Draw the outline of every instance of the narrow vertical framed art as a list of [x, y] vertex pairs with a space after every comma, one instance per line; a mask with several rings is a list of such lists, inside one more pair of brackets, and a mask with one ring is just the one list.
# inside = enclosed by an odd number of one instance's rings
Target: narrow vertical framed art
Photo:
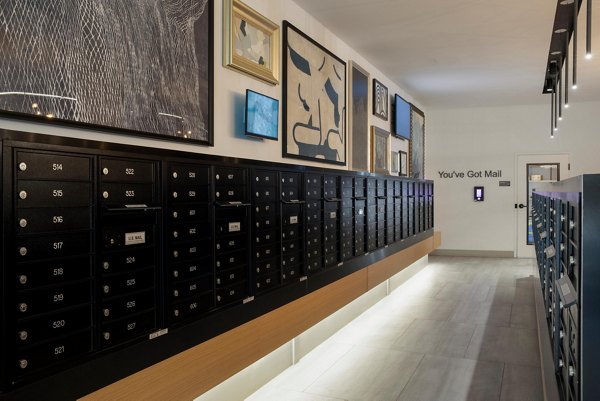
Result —
[[346, 128], [346, 63], [287, 21], [283, 21], [283, 97], [283, 139], [282, 156], [286, 157], [342, 165], [346, 165], [347, 151]]
[[425, 114], [418, 108], [411, 104], [411, 138], [409, 146], [409, 173], [410, 177], [420, 179], [425, 179]]

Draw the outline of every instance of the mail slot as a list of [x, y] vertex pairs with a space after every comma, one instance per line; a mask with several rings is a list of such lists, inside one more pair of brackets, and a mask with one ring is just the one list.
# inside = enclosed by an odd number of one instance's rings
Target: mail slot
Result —
[[215, 284], [216, 282], [217, 289], [223, 287], [246, 280], [247, 273], [247, 269], [244, 267], [239, 267], [241, 268], [236, 268], [225, 271], [221, 271], [217, 272], [216, 277]]
[[275, 287], [279, 284], [280, 278], [279, 273], [274, 273], [266, 275], [256, 278], [256, 288], [257, 292], [262, 292], [266, 291]]
[[260, 204], [255, 204], [253, 207], [253, 215], [256, 217], [269, 217], [276, 218], [277, 214], [277, 208], [275, 203], [265, 203], [261, 202]]
[[335, 243], [329, 243], [324, 245], [324, 253], [325, 255], [333, 253], [337, 251], [337, 243], [333, 242]]
[[322, 243], [322, 240], [320, 235], [313, 235], [311, 236], [307, 236], [307, 242], [306, 240], [307, 247], [319, 245]]
[[141, 226], [117, 227], [106, 227], [102, 229], [102, 237], [104, 249], [109, 250], [146, 246], [154, 243], [154, 227], [150, 225], [139, 225]]
[[325, 187], [323, 190], [323, 194], [324, 198], [337, 198], [338, 196], [338, 191], [336, 187]]
[[44, 207], [53, 208], [87, 207], [91, 204], [90, 189], [91, 187], [89, 183], [54, 181], [19, 181], [17, 184], [17, 208], [40, 208]]
[[101, 205], [105, 207], [122, 207], [128, 205], [143, 205], [150, 206], [155, 203], [155, 192], [153, 184], [121, 183], [102, 183], [100, 193]]
[[114, 159], [104, 158], [100, 160], [101, 180], [104, 182], [110, 182], [129, 183], [133, 182], [142, 183], [151, 183], [155, 181], [155, 166], [153, 162], [145, 161], [122, 159]]
[[[183, 184], [172, 184], [169, 193], [169, 197], [173, 203], [196, 202], [206, 202], [210, 201], [211, 197], [210, 186], [200, 186], [181, 183]], [[194, 205], [196, 209], [200, 206]]]
[[230, 286], [221, 288], [217, 290], [216, 295], [217, 305], [219, 306], [231, 303], [242, 300], [246, 295], [246, 282], [242, 282]]
[[277, 257], [265, 260], [257, 261], [255, 263], [255, 270], [258, 276], [262, 275], [277, 271], [280, 269], [280, 264], [279, 255]]
[[323, 254], [320, 246], [309, 246], [306, 251], [307, 259], [311, 260], [318, 257], [321, 257], [322, 255]]
[[282, 269], [288, 269], [292, 267], [302, 263], [302, 258], [300, 254], [295, 254], [293, 255], [286, 255], [282, 257]]
[[319, 210], [316, 211], [314, 210], [306, 212], [308, 213], [306, 218], [307, 224], [311, 224], [313, 223], [320, 222], [322, 219], [321, 211]]
[[18, 292], [15, 298], [16, 302], [15, 306], [17, 317], [22, 318], [60, 309], [74, 306], [91, 302], [90, 282], [87, 280], [78, 283]]
[[365, 197], [366, 195], [365, 189], [363, 185], [359, 185], [354, 187], [354, 197], [358, 198], [359, 197]]
[[274, 216], [265, 216], [263, 217], [259, 217], [255, 218], [255, 220], [253, 224], [256, 229], [267, 229], [276, 227], [278, 223], [276, 217]]
[[203, 258], [186, 262], [184, 263], [172, 264], [170, 267], [170, 275], [174, 283], [175, 282], [201, 276], [207, 274], [212, 273], [212, 262], [213, 260], [211, 256], [204, 256]]
[[37, 343], [41, 341], [46, 341], [54, 338], [81, 330], [92, 326], [91, 308], [89, 304], [85, 306], [66, 310], [61, 310], [55, 313], [44, 315], [45, 316], [18, 320], [16, 328], [16, 343], [18, 347], [22, 347]]
[[172, 240], [176, 242], [181, 241], [190, 241], [195, 239], [208, 237], [212, 235], [212, 229], [211, 225], [204, 222], [194, 222], [196, 223], [180, 224], [173, 224], [170, 231], [170, 235]]
[[334, 243], [338, 241], [338, 235], [337, 231], [326, 231], [324, 234], [324, 242], [325, 244], [329, 244]]
[[178, 164], [172, 166], [169, 178], [170, 182], [174, 185], [189, 186], [205, 186], [210, 184], [209, 177], [209, 167], [205, 166], [188, 164], [184, 164], [180, 165]]
[[323, 180], [324, 187], [331, 187], [336, 186], [337, 182], [337, 177], [335, 176], [324, 175]]
[[352, 208], [354, 203], [352, 198], [342, 198], [339, 204], [341, 208]]
[[101, 273], [104, 274], [118, 273], [123, 271], [134, 270], [155, 265], [155, 254], [153, 248], [140, 248], [136, 249], [129, 249], [113, 253], [106, 253], [102, 255], [100, 265]]
[[320, 188], [321, 186], [322, 176], [313, 174], [305, 174], [304, 180], [305, 184], [305, 188]]
[[155, 285], [155, 269], [151, 268], [120, 274], [116, 276], [103, 277], [100, 281], [99, 292], [104, 299], [119, 296], [138, 291], [145, 290], [151, 288]]
[[262, 260], [269, 259], [279, 254], [279, 248], [278, 244], [274, 243], [273, 244], [265, 245], [257, 247], [256, 248], [253, 255], [255, 260], [258, 261]]
[[342, 176], [340, 179], [342, 188], [352, 188], [353, 186], [353, 177], [347, 176]]
[[213, 291], [213, 284], [214, 286], [213, 275], [209, 274], [204, 276], [199, 277], [183, 282], [179, 282], [171, 286], [167, 293], [167, 295], [175, 299], [177, 298], [182, 299], [191, 297], [197, 294], [203, 293], [209, 291]]
[[17, 210], [17, 234], [24, 234], [65, 231], [86, 230], [91, 229], [91, 211], [87, 206], [82, 208], [62, 208], [58, 209], [52, 208], [39, 208], [21, 209]]
[[24, 348], [17, 351], [14, 369], [15, 375], [20, 376], [39, 370], [46, 367], [87, 353], [92, 350], [92, 333], [89, 328], [71, 336], [65, 337], [36, 346]]
[[313, 259], [308, 260], [307, 264], [307, 268], [308, 272], [312, 274], [322, 269], [323, 263], [322, 258], [318, 257]]
[[322, 192], [320, 188], [319, 188], [310, 187], [305, 189], [305, 197], [307, 200], [314, 199], [318, 199], [322, 198]]
[[340, 211], [342, 219], [352, 219], [354, 216], [354, 212], [353, 208], [349, 207], [351, 208], [342, 208]]
[[252, 196], [254, 200], [259, 201], [263, 201], [272, 202], [279, 198], [278, 197], [278, 196], [276, 187], [270, 187], [266, 188], [255, 188], [252, 192]]
[[208, 293], [200, 294], [189, 299], [173, 303], [169, 319], [174, 322], [179, 322], [205, 312], [214, 307], [214, 295], [213, 291]]
[[300, 183], [300, 175], [297, 173], [287, 173], [281, 172], [283, 173], [280, 173], [282, 188], [284, 186], [288, 187], [289, 186], [295, 186], [297, 187]]
[[16, 264], [15, 269], [17, 289], [28, 289], [42, 286], [60, 284], [71, 281], [89, 278], [91, 274], [91, 259], [88, 255], [87, 257], [63, 258], [57, 260], [41, 262]]
[[278, 239], [278, 235], [277, 230], [273, 229], [274, 230], [263, 230], [257, 231], [254, 237], [254, 243], [258, 245], [262, 244], [266, 244], [276, 242]]
[[245, 185], [245, 169], [236, 168], [214, 167], [214, 173], [215, 185], [217, 188], [222, 187], [231, 187], [233, 186], [237, 187]]
[[102, 301], [101, 308], [100, 318], [103, 323], [123, 318], [127, 316], [155, 308], [156, 306], [156, 295], [154, 289], [153, 289], [139, 293], [130, 294], [108, 301]]
[[318, 236], [322, 233], [322, 226], [321, 222], [316, 222], [318, 223], [314, 223], [308, 224], [306, 226], [306, 230], [307, 236], [311, 237]]
[[230, 186], [226, 187], [217, 187], [215, 191], [215, 201], [220, 202], [243, 202], [246, 198], [245, 191], [245, 187], [235, 187]]
[[354, 194], [354, 191], [352, 187], [344, 187], [342, 188], [341, 197], [344, 198], [352, 198]]
[[212, 253], [212, 239], [203, 239], [185, 243], [180, 243], [173, 245], [172, 249], [170, 253], [171, 260], [177, 262], [181, 262], [193, 260], [201, 258]]
[[172, 207], [169, 215], [173, 222], [183, 221], [185, 222], [198, 221], [204, 221], [209, 219], [209, 207], [195, 204], [193, 205], [177, 205]]
[[85, 254], [90, 252], [90, 232], [84, 232], [77, 234], [68, 234], [64, 233], [41, 236], [33, 237], [17, 237], [15, 253], [17, 256], [17, 262], [25, 262], [45, 258], [54, 258], [80, 255]]
[[324, 232], [327, 233], [333, 232], [337, 232], [337, 220], [335, 220], [327, 219], [323, 224]]
[[294, 266], [286, 269], [282, 269], [282, 283], [288, 283], [297, 280], [300, 275], [301, 266]]
[[302, 236], [298, 226], [289, 226], [284, 228], [283, 227], [281, 236], [283, 240], [287, 240], [296, 238], [300, 238]]
[[297, 253], [302, 251], [302, 242], [298, 240], [291, 240], [293, 241], [288, 241], [284, 242], [281, 246], [282, 254], [287, 255], [293, 253]]
[[291, 187], [282, 187], [280, 192], [281, 200], [288, 201], [296, 200], [301, 199], [301, 193], [298, 188], [289, 186]]
[[156, 329], [156, 320], [154, 311], [151, 311], [128, 317], [111, 323], [101, 325], [100, 328], [101, 333], [100, 338], [101, 346], [104, 348], [128, 341], [147, 333], [155, 329]]
[[329, 266], [336, 265], [338, 262], [337, 254], [329, 254], [324, 257], [324, 264], [325, 266]]
[[253, 180], [253, 184], [257, 187], [277, 187], [277, 172], [271, 171], [267, 171], [257, 170]]
[[62, 180], [87, 181], [91, 179], [91, 166], [90, 159], [86, 157], [75, 156], [57, 153], [39, 153], [19, 151], [16, 157], [17, 169], [17, 179], [22, 180]]
[[217, 271], [221, 271], [230, 269], [239, 266], [246, 265], [247, 261], [247, 256], [245, 250], [235, 252], [221, 255], [217, 255], [215, 264]]
[[353, 251], [351, 247], [349, 248], [343, 248], [340, 254], [340, 259], [343, 261], [345, 261], [352, 258], [353, 256]]

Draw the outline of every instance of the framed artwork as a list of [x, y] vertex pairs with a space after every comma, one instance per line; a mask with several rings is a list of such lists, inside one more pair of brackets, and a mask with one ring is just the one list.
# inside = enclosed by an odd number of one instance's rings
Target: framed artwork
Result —
[[408, 175], [408, 156], [407, 152], [401, 151], [399, 151], [399, 176], [407, 177]]
[[282, 156], [341, 165], [346, 165], [346, 63], [288, 22], [283, 21], [283, 142]]
[[0, 112], [15, 117], [30, 119], [35, 118], [48, 122], [100, 128], [159, 139], [166, 139], [208, 145], [213, 145], [213, 0], [196, 0], [190, 3], [173, 0], [158, 0], [118, 2], [65, 0], [60, 2], [42, 2], [15, 0], [5, 0], [0, 3], [2, 31], [0, 66]]
[[275, 85], [279, 83], [279, 26], [239, 0], [224, 0], [223, 23], [224, 30], [223, 47], [224, 66], [240, 71], [270, 84]]
[[348, 115], [349, 125], [349, 162], [352, 170], [365, 171], [369, 171], [369, 94], [370, 74], [353, 61], [349, 61], [349, 66], [349, 111]]
[[392, 151], [391, 154], [391, 166], [390, 173], [393, 175], [398, 175], [399, 171], [399, 162], [400, 164], [399, 157], [400, 156], [399, 152]]
[[424, 179], [425, 177], [424, 173], [425, 159], [425, 117], [423, 112], [415, 106], [411, 104], [411, 137], [409, 149], [410, 167], [410, 171], [409, 173], [412, 178]]
[[388, 119], [389, 99], [388, 88], [376, 79], [373, 79], [373, 114], [387, 121]]
[[371, 155], [371, 170], [376, 173], [387, 174], [389, 173], [389, 145], [390, 133], [384, 130], [374, 126], [372, 126]]

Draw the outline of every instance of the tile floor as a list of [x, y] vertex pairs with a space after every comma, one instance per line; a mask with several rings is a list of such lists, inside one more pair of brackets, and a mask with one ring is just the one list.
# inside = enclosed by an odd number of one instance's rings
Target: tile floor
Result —
[[349, 324], [294, 365], [249, 397], [246, 401], [404, 401], [535, 401], [543, 399], [540, 373], [533, 285], [535, 272], [533, 260], [450, 257], [430, 257], [428, 266], [387, 297]]

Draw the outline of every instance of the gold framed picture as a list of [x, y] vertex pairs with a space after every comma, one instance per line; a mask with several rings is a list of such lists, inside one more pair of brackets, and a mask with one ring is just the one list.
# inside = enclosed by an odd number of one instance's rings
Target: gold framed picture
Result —
[[372, 126], [371, 151], [371, 171], [375, 173], [388, 174], [390, 169], [389, 155], [390, 143], [389, 145], [390, 136], [389, 132], [374, 126]]
[[239, 0], [224, 0], [224, 29], [223, 50], [224, 66], [247, 74], [270, 84], [275, 85], [279, 83], [279, 26]]

